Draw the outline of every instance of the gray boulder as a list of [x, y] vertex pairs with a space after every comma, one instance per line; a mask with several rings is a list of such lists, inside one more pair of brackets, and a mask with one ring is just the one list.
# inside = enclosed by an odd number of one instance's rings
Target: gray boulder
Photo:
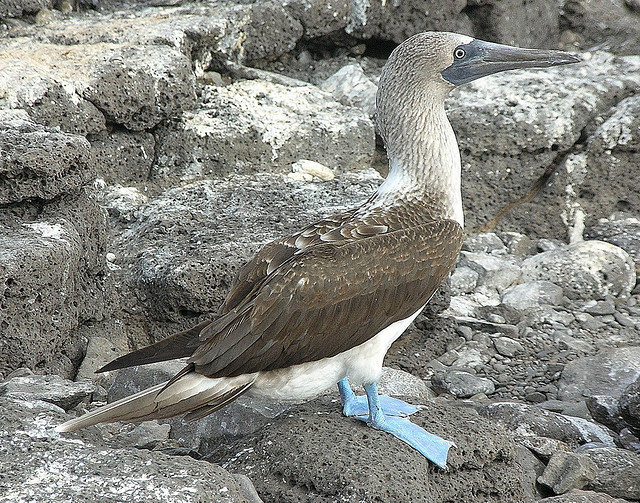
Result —
[[549, 461], [542, 475], [538, 478], [538, 482], [552, 489], [555, 494], [562, 494], [567, 492], [572, 489], [581, 489], [594, 480], [597, 474], [597, 468], [594, 462], [585, 453], [578, 453], [558, 452], [553, 455]]
[[61, 409], [42, 401], [16, 401], [0, 397], [0, 406], [3, 412], [0, 422], [0, 439], [3, 447], [0, 451], [0, 462], [4, 468], [0, 488], [7, 501], [45, 501], [56, 500], [80, 502], [103, 501], [107, 494], [110, 501], [125, 503], [133, 500], [148, 503], [160, 500], [169, 503], [188, 503], [212, 501], [235, 503], [251, 501], [233, 476], [219, 466], [185, 456], [175, 457], [148, 450], [124, 449], [107, 449], [92, 432], [59, 435], [52, 429], [67, 418]]
[[595, 224], [586, 231], [586, 236], [590, 239], [595, 239], [608, 242], [617, 246], [625, 250], [634, 260], [636, 264], [636, 272], [638, 272], [640, 265], [640, 219], [630, 214], [622, 212], [617, 212], [607, 218], [602, 218]]
[[562, 377], [558, 383], [558, 395], [560, 399], [570, 401], [577, 401], [593, 395], [605, 395], [618, 398], [626, 387], [635, 382], [640, 376], [640, 347], [623, 347], [619, 348], [604, 348], [597, 355], [575, 359], [567, 364], [563, 370]]
[[637, 49], [640, 42], [640, 10], [633, 8], [635, 0], [564, 0], [562, 10], [562, 24], [573, 33], [572, 40], [582, 48], [587, 49], [595, 46], [619, 54], [637, 54]]
[[601, 447], [599, 448], [587, 449], [583, 451], [596, 466], [597, 475], [586, 487], [590, 489], [628, 500], [640, 500], [640, 455], [626, 450], [613, 447]]
[[95, 169], [89, 162], [89, 142], [81, 136], [61, 132], [35, 124], [23, 110], [0, 110], [0, 205], [20, 202], [26, 199], [35, 197], [46, 200], [50, 200], [64, 193], [76, 191], [95, 176]]
[[92, 384], [87, 382], [81, 383], [77, 383], [67, 380], [55, 375], [32, 375], [34, 376], [14, 377], [0, 383], [0, 396], [17, 401], [30, 401], [39, 400], [51, 403], [65, 410], [71, 409], [94, 392], [96, 387]]
[[105, 226], [104, 215], [87, 191], [80, 191], [72, 196], [64, 194], [49, 204], [43, 205], [38, 216], [30, 216], [31, 207], [15, 207], [16, 213], [8, 212], [0, 213], [0, 302], [3, 306], [2, 335], [0, 342], [0, 373], [4, 374], [13, 369], [25, 366], [43, 373], [57, 374], [67, 378], [73, 377], [83, 356], [87, 341], [77, 334], [78, 327], [84, 323], [103, 319], [108, 309], [104, 294], [108, 282], [104, 274], [104, 260]]
[[356, 420], [343, 417], [334, 403], [325, 397], [292, 409], [286, 416], [237, 442], [216, 460], [231, 470], [245, 474], [253, 480], [258, 492], [265, 501], [300, 502], [360, 501], [369, 499], [373, 493], [380, 502], [414, 501], [419, 502], [463, 501], [528, 501], [534, 499], [532, 455], [516, 446], [510, 434], [481, 418], [473, 411], [440, 403], [425, 405], [425, 409], [413, 415], [411, 420], [430, 431], [455, 442], [458, 448], [451, 449], [447, 472], [440, 470], [415, 451], [389, 434], [370, 429]]
[[610, 430], [594, 422], [578, 417], [564, 415], [548, 411], [535, 406], [512, 402], [498, 402], [477, 407], [482, 416], [495, 420], [498, 420], [510, 430], [515, 432], [519, 435], [527, 437], [531, 436], [546, 437], [561, 441], [575, 447], [592, 441], [614, 446], [614, 436]]
[[503, 290], [501, 299], [502, 303], [515, 309], [522, 310], [539, 307], [544, 304], [553, 305], [557, 305], [562, 302], [563, 294], [562, 288], [551, 281], [539, 280], [535, 281], [527, 281]]
[[562, 287], [563, 293], [570, 299], [579, 300], [603, 299], [609, 296], [628, 297], [636, 282], [635, 265], [627, 253], [619, 247], [600, 241], [582, 241], [571, 245], [538, 254], [524, 260], [522, 268], [523, 279], [531, 281], [540, 280], [549, 281]]

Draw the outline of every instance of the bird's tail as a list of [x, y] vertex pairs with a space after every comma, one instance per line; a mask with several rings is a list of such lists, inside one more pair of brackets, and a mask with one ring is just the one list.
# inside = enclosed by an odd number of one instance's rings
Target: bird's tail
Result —
[[100, 423], [123, 421], [136, 422], [170, 417], [188, 412], [186, 419], [197, 419], [217, 410], [247, 391], [255, 380], [256, 375], [252, 374], [229, 378], [209, 378], [191, 371], [173, 382], [159, 384], [130, 396], [106, 405], [84, 415], [61, 424], [55, 429], [59, 432], [70, 432]]

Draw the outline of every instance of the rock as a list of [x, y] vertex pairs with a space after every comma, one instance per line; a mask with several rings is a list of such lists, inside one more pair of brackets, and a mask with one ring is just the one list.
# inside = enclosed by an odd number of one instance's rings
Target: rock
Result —
[[467, 294], [473, 292], [477, 285], [479, 277], [479, 273], [469, 267], [463, 266], [458, 266], [453, 271], [450, 277], [452, 294], [457, 295]]
[[322, 163], [333, 170], [347, 171], [366, 167], [371, 163], [374, 147], [373, 123], [361, 110], [341, 105], [316, 88], [300, 82], [298, 86], [286, 86], [261, 80], [240, 81], [227, 87], [206, 87], [203, 93], [203, 101], [199, 109], [186, 114], [180, 122], [162, 130], [158, 146], [158, 165], [154, 170], [154, 177], [177, 175], [189, 179], [207, 175], [222, 176], [231, 173], [247, 173], [264, 170], [267, 165], [270, 171], [290, 171], [291, 164], [302, 158]]
[[640, 455], [640, 438], [633, 433], [629, 428], [623, 428], [619, 433], [619, 437], [620, 445], [624, 448], [632, 452], [639, 453]]
[[91, 162], [96, 168], [98, 174], [109, 184], [126, 183], [143, 183], [149, 180], [155, 156], [155, 140], [152, 134], [145, 132], [133, 132], [113, 131], [109, 134], [101, 134], [90, 137], [91, 141]]
[[637, 432], [640, 433], [640, 377], [636, 381], [625, 388], [620, 396], [619, 403], [620, 413], [622, 417]]
[[507, 250], [502, 240], [494, 233], [480, 233], [476, 235], [467, 237], [463, 243], [462, 250], [478, 253], [486, 253], [500, 255], [506, 254]]
[[212, 498], [220, 502], [247, 502], [240, 487], [232, 475], [216, 465], [193, 459], [187, 456], [177, 457], [147, 450], [107, 449], [93, 436], [88, 432], [60, 435], [52, 429], [66, 418], [62, 411], [47, 408], [40, 401], [20, 402], [0, 398], [3, 413], [0, 422], [0, 438], [3, 448], [0, 452], [0, 462], [6, 470], [3, 474], [3, 494], [16, 501], [48, 501], [52, 498], [67, 501], [102, 501], [107, 494], [113, 502], [157, 502], [159, 498], [170, 503], [187, 503]]
[[348, 0], [340, 0], [328, 3], [322, 0], [287, 0], [284, 4], [286, 8], [291, 14], [296, 19], [301, 23], [304, 29], [303, 39], [312, 39], [328, 35], [343, 29], [347, 26], [352, 9], [352, 2]]
[[29, 401], [40, 400], [52, 403], [65, 410], [68, 410], [74, 407], [89, 395], [95, 391], [95, 386], [89, 382], [77, 383], [60, 377], [55, 375], [32, 375], [34, 376], [16, 377], [0, 382], [0, 395], [12, 400]]
[[3, 2], [0, 6], [0, 18], [19, 18], [26, 14], [34, 14], [43, 9], [49, 9], [53, 8], [53, 0], [11, 0], [13, 1]]
[[243, 473], [253, 480], [258, 492], [265, 501], [297, 502], [316, 501], [361, 501], [375, 494], [378, 501], [412, 501], [416, 502], [489, 500], [522, 501], [534, 498], [533, 480], [523, 469], [532, 456], [516, 448], [509, 434], [479, 417], [472, 411], [453, 406], [426, 404], [426, 410], [412, 415], [412, 421], [432, 432], [455, 442], [458, 447], [451, 450], [447, 473], [437, 469], [418, 453], [388, 434], [370, 429], [361, 423], [341, 416], [339, 409], [325, 397], [300, 406], [283, 417], [253, 434], [241, 439], [216, 460], [235, 472]]
[[469, 267], [479, 273], [479, 284], [484, 286], [488, 289], [492, 289], [500, 292], [512, 285], [520, 278], [521, 272], [519, 267], [508, 260], [507, 259], [484, 253], [478, 253], [462, 251], [459, 264]]
[[345, 31], [355, 39], [378, 39], [392, 41], [398, 44], [410, 36], [423, 31], [434, 30], [471, 32], [467, 17], [461, 14], [466, 4], [459, 0], [455, 0], [444, 5], [433, 0], [409, 0], [401, 3], [371, 2], [356, 0], [352, 3], [352, 9], [349, 21]]
[[544, 252], [525, 259], [522, 268], [523, 279], [528, 281], [541, 280], [550, 281], [562, 287], [564, 293], [569, 299], [578, 300], [604, 299], [608, 296], [624, 297], [629, 295], [636, 283], [635, 267], [632, 260], [624, 250], [611, 244], [598, 241], [582, 241], [560, 249]]
[[531, 5], [518, 0], [471, 0], [467, 5], [465, 11], [472, 22], [475, 34], [478, 38], [525, 47], [541, 47], [556, 48], [559, 38], [558, 20], [555, 4], [547, 0]]
[[520, 443], [536, 455], [536, 457], [541, 459], [547, 462], [552, 456], [560, 451], [563, 452], [570, 452], [570, 447], [564, 442], [546, 437], [534, 436], [524, 436], [519, 439]]
[[600, 423], [617, 432], [628, 426], [624, 419], [621, 417], [619, 398], [605, 395], [592, 395], [586, 399], [586, 404], [593, 419]]
[[636, 271], [640, 262], [640, 220], [632, 215], [622, 212], [617, 212], [607, 218], [602, 218], [591, 227], [586, 230], [586, 236], [590, 239], [596, 239], [608, 242], [617, 246], [623, 249], [633, 258], [636, 263]]
[[[15, 38], [0, 54], [0, 60], [9, 64], [16, 62], [20, 65], [26, 64], [32, 72], [48, 74], [71, 89], [84, 99], [90, 102], [110, 121], [136, 131], [152, 128], [164, 120], [179, 117], [182, 111], [192, 105], [195, 99], [195, 80], [190, 63], [186, 56], [171, 47], [156, 45], [141, 46], [126, 44], [103, 43], [99, 44], [71, 45], [65, 49], [65, 64], [49, 66], [46, 60], [55, 59], [60, 49], [56, 45], [37, 42], [22, 38]], [[19, 81], [13, 93], [29, 93], [29, 81]], [[74, 125], [76, 129], [85, 129], [90, 126]], [[86, 119], [87, 124], [95, 124], [95, 119]], [[41, 55], [37, 59], [33, 57], [33, 53]], [[97, 132], [95, 127], [91, 126], [91, 132]]]
[[515, 309], [524, 310], [537, 307], [542, 304], [557, 305], [562, 302], [563, 292], [561, 287], [549, 281], [529, 281], [510, 287], [503, 291], [501, 299], [502, 303]]
[[501, 421], [506, 427], [520, 435], [527, 436], [531, 435], [552, 438], [573, 446], [584, 444], [590, 442], [602, 442], [608, 445], [614, 445], [614, 438], [609, 430], [593, 422], [581, 418], [563, 415], [547, 411], [535, 406], [518, 403], [504, 402], [499, 402], [486, 405], [478, 406], [478, 411], [482, 416]]
[[62, 194], [77, 190], [95, 176], [95, 170], [89, 163], [89, 143], [81, 136], [64, 133], [35, 124], [22, 110], [0, 110], [0, 149], [2, 153], [0, 157], [0, 204], [16, 203], [34, 197], [50, 200]]
[[590, 396], [601, 395], [611, 396], [615, 398], [619, 397], [624, 389], [640, 377], [640, 347], [624, 347], [620, 348], [604, 348], [597, 355], [575, 359], [567, 364], [563, 370], [562, 377], [558, 383], [558, 395], [560, 399], [570, 401], [578, 401]]
[[602, 301], [598, 301], [590, 305], [585, 306], [585, 312], [594, 315], [600, 316], [609, 314], [613, 314], [617, 311], [612, 298], [610, 298]]
[[63, 194], [50, 203], [41, 205], [37, 213], [25, 205], [22, 210], [26, 215], [20, 215], [20, 206], [14, 206], [12, 211], [0, 212], [0, 254], [2, 261], [0, 268], [0, 297], [3, 315], [0, 325], [3, 336], [0, 340], [0, 374], [24, 366], [40, 373], [56, 374], [68, 378], [73, 377], [84, 354], [87, 342], [77, 335], [78, 328], [85, 323], [103, 319], [108, 306], [103, 295], [108, 281], [104, 273], [104, 216], [94, 200], [83, 190], [73, 196]]
[[569, 156], [557, 175], [565, 180], [570, 189], [565, 196], [574, 213], [579, 212], [584, 213], [584, 228], [589, 229], [598, 223], [599, 219], [607, 217], [617, 211], [625, 211], [637, 215], [640, 211], [640, 199], [638, 192], [640, 185], [628, 170], [636, 166], [640, 159], [639, 149], [640, 141], [640, 96], [636, 95], [620, 100], [604, 118], [597, 122], [598, 126], [592, 134], [587, 147], [584, 151]]
[[539, 500], [539, 503], [616, 503], [626, 503], [626, 500], [622, 500], [617, 498], [613, 498], [606, 494], [590, 491], [576, 490], [574, 489], [565, 494], [546, 498]]
[[476, 376], [467, 372], [456, 370], [450, 370], [443, 375], [436, 374], [432, 379], [432, 385], [438, 392], [448, 392], [458, 398], [468, 398], [478, 394], [492, 394], [495, 390], [494, 384], [488, 379]]
[[366, 76], [361, 66], [356, 64], [345, 66], [320, 84], [320, 89], [329, 93], [339, 102], [345, 105], [354, 106], [360, 108], [367, 113], [369, 117], [373, 117], [375, 113], [377, 85]]
[[[105, 117], [94, 104], [83, 98], [81, 90], [77, 89], [73, 83], [73, 77], [69, 76], [69, 82], [53, 73], [59, 71], [59, 66], [43, 64], [34, 54], [46, 55], [51, 48], [40, 46], [25, 54], [17, 54], [10, 49], [6, 51], [0, 48], [0, 108], [17, 109], [24, 109], [30, 118], [39, 124], [53, 128], [58, 127], [64, 132], [78, 134], [97, 133], [105, 129]], [[55, 56], [51, 55], [50, 61], [55, 60], [59, 55], [57, 47]], [[24, 39], [22, 45], [30, 45]]]
[[581, 489], [596, 478], [597, 468], [594, 462], [585, 454], [581, 454], [565, 452], [557, 452], [552, 456], [543, 473], [538, 479], [538, 482], [552, 489], [555, 494], [562, 494], [567, 492], [572, 489]]
[[596, 478], [588, 484], [587, 488], [628, 500], [640, 500], [640, 455], [626, 450], [613, 447], [602, 447], [584, 450], [584, 454], [588, 456], [595, 465], [597, 472]]
[[565, 0], [562, 10], [562, 23], [565, 27], [580, 35], [579, 46], [583, 48], [594, 46], [619, 54], [637, 54], [637, 48], [640, 41], [640, 29], [638, 25], [640, 21], [640, 14], [627, 7], [624, 0], [589, 0], [585, 1], [571, 0]]
[[507, 337], [498, 337], [492, 340], [497, 352], [503, 356], [512, 357], [524, 351], [522, 344], [518, 341]]

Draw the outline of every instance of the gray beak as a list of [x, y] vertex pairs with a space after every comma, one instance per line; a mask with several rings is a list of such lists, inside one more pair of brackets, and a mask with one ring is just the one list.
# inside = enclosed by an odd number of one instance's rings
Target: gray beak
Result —
[[442, 77], [454, 85], [460, 85], [491, 74], [508, 70], [527, 68], [541, 68], [576, 63], [582, 61], [579, 57], [562, 51], [531, 49], [526, 49], [476, 40], [471, 43], [459, 46], [454, 51], [454, 63], [441, 72]]

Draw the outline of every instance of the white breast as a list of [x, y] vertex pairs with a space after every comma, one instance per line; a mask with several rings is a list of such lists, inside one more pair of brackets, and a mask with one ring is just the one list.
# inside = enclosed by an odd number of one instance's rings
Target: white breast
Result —
[[272, 371], [259, 372], [257, 379], [247, 394], [254, 396], [292, 400], [310, 398], [333, 386], [344, 377], [348, 377], [351, 384], [358, 385], [374, 382], [380, 378], [384, 356], [393, 342], [403, 333], [424, 307], [423, 306], [408, 318], [393, 323], [366, 342], [336, 356]]

